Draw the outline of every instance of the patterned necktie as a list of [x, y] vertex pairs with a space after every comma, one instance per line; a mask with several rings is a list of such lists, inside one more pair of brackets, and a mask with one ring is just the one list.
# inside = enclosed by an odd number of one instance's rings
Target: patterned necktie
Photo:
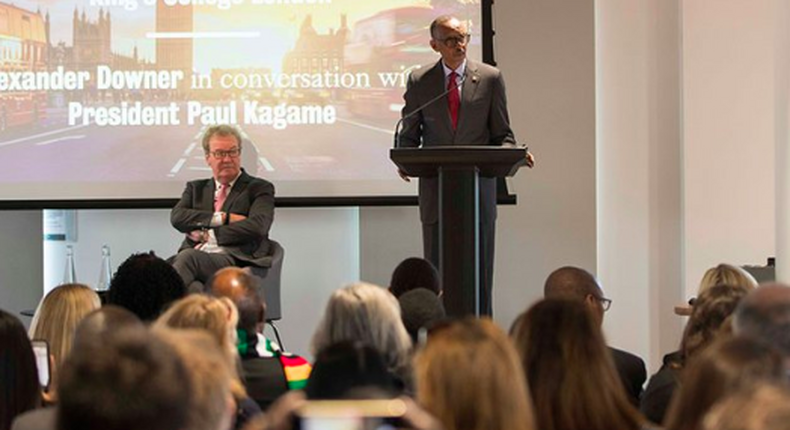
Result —
[[219, 186], [219, 191], [215, 197], [214, 208], [214, 212], [218, 212], [222, 211], [222, 208], [227, 198], [228, 194], [228, 190], [229, 186], [221, 184]]
[[458, 76], [454, 71], [449, 74], [448, 85], [447, 90], [449, 91], [448, 96], [448, 102], [449, 110], [452, 122], [453, 130], [457, 128], [459, 108], [460, 106], [460, 97], [457, 85], [457, 78]]

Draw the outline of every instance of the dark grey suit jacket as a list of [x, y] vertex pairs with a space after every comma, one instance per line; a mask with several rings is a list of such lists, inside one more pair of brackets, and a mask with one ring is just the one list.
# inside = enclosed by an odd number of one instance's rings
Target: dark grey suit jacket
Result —
[[[191, 231], [206, 228], [213, 229], [218, 245], [222, 247], [242, 265], [252, 265], [262, 267], [271, 267], [270, 245], [268, 234], [274, 218], [274, 186], [269, 182], [259, 178], [252, 177], [243, 171], [232, 188], [221, 211], [244, 215], [248, 219], [226, 225], [214, 227], [209, 227], [214, 211], [213, 205], [215, 189], [214, 180], [208, 179], [192, 181], [187, 184], [180, 200], [171, 212], [171, 224], [179, 231], [186, 234]], [[197, 244], [186, 237], [179, 250], [193, 247]]]
[[[491, 66], [468, 59], [461, 91], [461, 101], [457, 129], [453, 130], [447, 102], [445, 98], [427, 107], [420, 113], [404, 120], [404, 126], [400, 138], [401, 146], [408, 147], [458, 145], [515, 145], [515, 139], [509, 124], [504, 80], [499, 70]], [[401, 115], [407, 115], [446, 90], [444, 73], [441, 60], [434, 65], [414, 71], [410, 76], [404, 98], [405, 104]], [[434, 178], [421, 178], [419, 192], [421, 219], [423, 223], [438, 223], [438, 181]], [[496, 219], [496, 180], [492, 178], [480, 178], [480, 222], [487, 222]]]

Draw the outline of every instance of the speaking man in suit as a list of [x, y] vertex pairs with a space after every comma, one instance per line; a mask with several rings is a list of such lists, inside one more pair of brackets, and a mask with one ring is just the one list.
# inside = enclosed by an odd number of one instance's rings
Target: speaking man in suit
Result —
[[270, 267], [271, 261], [268, 234], [274, 218], [274, 186], [267, 181], [250, 176], [241, 167], [242, 137], [234, 127], [226, 125], [212, 126], [205, 132], [202, 143], [206, 161], [213, 173], [213, 178], [193, 181], [187, 184], [180, 200], [171, 212], [171, 224], [179, 231], [185, 234], [185, 238], [172, 263], [190, 291], [201, 292], [205, 283], [215, 271], [228, 266], [249, 266]]
[[[442, 57], [436, 64], [414, 71], [410, 76], [404, 96], [405, 105], [402, 111], [404, 126], [399, 139], [400, 145], [406, 147], [451, 145], [516, 145], [515, 139], [509, 123], [504, 81], [499, 70], [489, 65], [467, 59], [466, 52], [470, 37], [465, 23], [452, 16], [439, 16], [430, 25], [430, 47]], [[496, 209], [496, 178], [479, 178], [480, 233], [481, 313], [490, 315], [492, 311], [491, 292], [492, 288]], [[419, 203], [423, 234], [424, 257], [439, 267], [438, 183], [437, 178], [421, 178], [419, 186]], [[526, 164], [530, 167], [534, 166], [534, 157], [528, 152]], [[446, 91], [446, 97], [434, 103], [429, 102]], [[410, 179], [402, 172], [398, 172], [405, 181]]]

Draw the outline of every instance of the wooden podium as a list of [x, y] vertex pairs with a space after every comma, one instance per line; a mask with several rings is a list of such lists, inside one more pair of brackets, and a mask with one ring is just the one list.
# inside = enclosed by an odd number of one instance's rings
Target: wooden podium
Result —
[[527, 149], [509, 146], [463, 146], [454, 145], [417, 148], [395, 148], [390, 150], [390, 159], [407, 175], [415, 177], [439, 177], [439, 227], [440, 259], [439, 270], [444, 288], [443, 300], [448, 316], [481, 315], [480, 303], [481, 283], [479, 268], [479, 177], [502, 177], [513, 176], [520, 167], [526, 164]]

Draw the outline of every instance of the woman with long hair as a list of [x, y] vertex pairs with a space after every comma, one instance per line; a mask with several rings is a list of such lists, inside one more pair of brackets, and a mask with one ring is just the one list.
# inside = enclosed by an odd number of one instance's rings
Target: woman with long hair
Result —
[[640, 409], [649, 420], [659, 425], [664, 424], [666, 412], [679, 382], [680, 373], [687, 363], [696, 355], [723, 335], [730, 335], [732, 331], [732, 314], [742, 299], [749, 293], [748, 289], [742, 286], [717, 285], [704, 290], [696, 300], [692, 309], [692, 313], [684, 330], [679, 351], [668, 354], [664, 357], [664, 364], [650, 379], [641, 400]]
[[511, 335], [519, 353], [535, 408], [536, 428], [543, 430], [636, 430], [642, 427], [644, 419], [630, 402], [616, 371], [602, 333], [591, 312], [580, 302], [557, 299], [548, 299], [538, 302], [516, 320], [511, 330]]
[[516, 351], [505, 333], [488, 319], [476, 319], [471, 317], [432, 329], [425, 346], [415, 356], [415, 378], [418, 403], [439, 420], [446, 430], [536, 430], [533, 419], [533, 409], [525, 383], [525, 378]]
[[41, 390], [38, 378], [35, 356], [29, 339], [21, 322], [12, 315], [0, 309], [0, 430], [8, 430], [16, 416], [40, 406], [42, 402]]
[[50, 291], [40, 302], [36, 310], [28, 332], [30, 339], [47, 341], [53, 362], [51, 394], [55, 392], [54, 388], [57, 384], [58, 369], [71, 351], [75, 330], [84, 317], [93, 311], [101, 307], [101, 302], [97, 293], [87, 285], [81, 284], [63, 284]]

